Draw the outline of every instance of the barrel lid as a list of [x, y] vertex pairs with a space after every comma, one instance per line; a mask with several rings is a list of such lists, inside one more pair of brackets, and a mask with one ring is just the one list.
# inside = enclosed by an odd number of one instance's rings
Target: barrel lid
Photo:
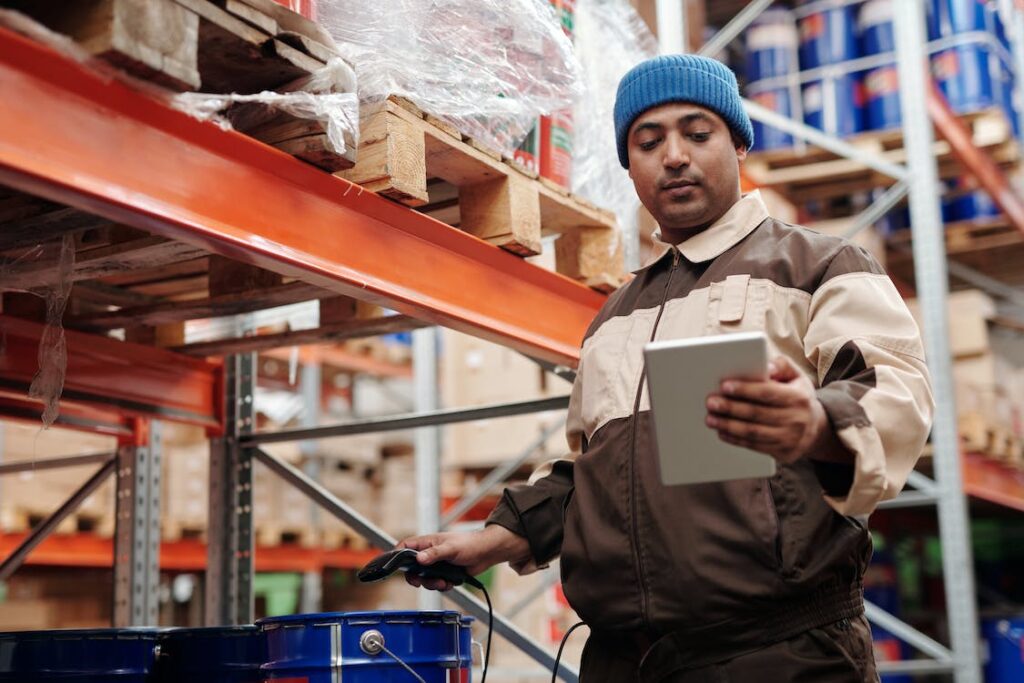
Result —
[[257, 626], [265, 628], [280, 625], [300, 625], [305, 624], [312, 625], [328, 623], [356, 622], [363, 623], [389, 623], [438, 621], [458, 623], [462, 616], [458, 611], [444, 610], [410, 611], [368, 611], [315, 613], [291, 615], [265, 618], [257, 621]]
[[245, 625], [223, 626], [184, 628], [171, 628], [160, 632], [159, 636], [160, 640], [171, 639], [198, 638], [207, 637], [249, 636], [258, 634], [261, 630], [254, 623]]
[[30, 631], [0, 632], [0, 639], [7, 640], [29, 641], [34, 640], [137, 640], [155, 640], [163, 629], [143, 627], [132, 627], [130, 628], [83, 629], [57, 629]]

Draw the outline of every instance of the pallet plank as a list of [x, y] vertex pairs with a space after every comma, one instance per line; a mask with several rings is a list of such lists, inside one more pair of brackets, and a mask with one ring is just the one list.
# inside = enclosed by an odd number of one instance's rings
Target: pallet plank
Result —
[[199, 31], [199, 16], [172, 0], [94, 0], [90, 2], [66, 2], [62, 0], [17, 0], [8, 4], [50, 28], [73, 38], [87, 51], [138, 77], [180, 90], [197, 89], [201, 83], [197, 62]]
[[322, 294], [322, 288], [302, 282], [291, 282], [253, 291], [237, 292], [186, 302], [165, 302], [124, 308], [118, 311], [89, 316], [67, 318], [66, 323], [68, 327], [94, 329], [115, 329], [134, 324], [155, 325], [246, 313], [268, 308], [311, 300]]
[[[193, 259], [205, 253], [202, 249], [179, 242], [169, 241], [161, 237], [145, 236], [112, 246], [89, 250], [76, 259], [71, 274], [71, 281], [99, 278], [127, 271], [152, 268], [156, 266]], [[27, 289], [52, 283], [54, 272], [52, 264], [37, 265], [33, 264], [18, 268], [11, 268], [5, 273], [4, 286], [14, 289]]]

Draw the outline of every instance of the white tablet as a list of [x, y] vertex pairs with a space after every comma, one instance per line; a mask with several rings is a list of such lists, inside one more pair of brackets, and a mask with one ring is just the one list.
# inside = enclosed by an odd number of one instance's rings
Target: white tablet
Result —
[[768, 356], [767, 339], [762, 331], [653, 342], [644, 347], [655, 439], [658, 449], [662, 484], [668, 485], [689, 484], [773, 476], [777, 463], [772, 457], [721, 441], [716, 431], [706, 425], [708, 395], [718, 393], [722, 380], [730, 378], [758, 378], [767, 376]]

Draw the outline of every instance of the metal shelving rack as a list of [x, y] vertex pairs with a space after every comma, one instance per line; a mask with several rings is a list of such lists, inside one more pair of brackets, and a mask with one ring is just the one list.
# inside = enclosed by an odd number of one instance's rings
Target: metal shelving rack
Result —
[[[9, 31], [0, 29], [0, 82], [6, 83], [0, 113], [0, 183], [261, 267], [305, 279], [337, 293], [371, 300], [410, 315], [502, 342], [533, 357], [562, 376], [571, 376], [579, 339], [604, 297], [462, 234], [419, 213], [367, 193], [255, 142], [192, 120]], [[140, 386], [131, 381], [138, 364], [103, 377], [75, 373], [75, 359], [93, 361], [139, 347], [95, 348], [91, 337], [70, 333], [65, 415], [79, 426], [120, 434], [122, 445], [78, 491], [0, 564], [0, 579], [10, 575], [32, 549], [102, 481], [117, 471], [118, 510], [115, 540], [117, 625], [154, 624], [159, 560], [159, 420], [176, 419], [204, 425], [211, 430], [210, 538], [207, 562], [206, 621], [212, 625], [250, 621], [253, 611], [252, 465], [259, 461], [380, 548], [395, 541], [304, 473], [260, 449], [263, 443], [445, 424], [566, 407], [566, 397], [470, 409], [437, 410], [431, 331], [417, 334], [417, 410], [413, 415], [267, 434], [253, 433], [253, 354], [226, 358], [224, 364], [197, 363], [165, 372], [178, 358], [150, 349], [139, 359], [152, 369], [155, 384]], [[909, 162], [906, 167], [881, 162], [817, 130], [749, 103], [750, 116], [898, 179], [884, 197], [854, 222], [867, 227], [908, 193], [913, 214], [916, 275], [925, 315], [925, 336], [938, 402], [935, 432], [935, 481], [915, 473], [910, 503], [935, 502], [939, 511], [952, 643], [947, 648], [871, 605], [869, 617], [933, 658], [894, 666], [902, 671], [949, 671], [959, 683], [980, 681], [971, 560], [946, 330], [947, 273], [926, 99], [923, 0], [905, 0], [896, 14], [904, 128]], [[420, 531], [429, 532], [453, 520], [437, 518], [437, 442], [426, 432], [417, 442]], [[0, 382], [5, 390], [24, 390], [32, 375], [9, 360], [34, 353], [40, 329], [0, 318], [8, 332], [6, 356], [0, 356]], [[737, 36], [771, 1], [754, 0], [700, 50], [713, 53]], [[545, 667], [553, 665], [552, 655], [505, 619], [496, 616], [496, 631]], [[471, 615], [485, 616], [485, 606], [466, 591], [448, 597]], [[1013, 32], [1016, 63], [1024, 70], [1024, 19], [1017, 13]], [[678, 51], [686, 28], [678, 21], [662, 34], [662, 47]], [[0, 396], [0, 413], [25, 416], [33, 406]], [[678, 15], [679, 0], [660, 0], [658, 17]], [[509, 465], [483, 482], [493, 487], [515, 469]], [[301, 226], [328, 225], [313, 242]], [[467, 509], [482, 495], [469, 492], [457, 508]], [[562, 663], [562, 680], [577, 681], [576, 672]], [[436, 607], [436, 595], [422, 604]]]

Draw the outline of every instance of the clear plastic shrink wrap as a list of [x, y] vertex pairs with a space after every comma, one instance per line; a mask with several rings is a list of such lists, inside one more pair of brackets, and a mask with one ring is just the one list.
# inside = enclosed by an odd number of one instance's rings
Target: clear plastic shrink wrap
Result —
[[67, 351], [62, 319], [72, 288], [75, 251], [75, 238], [71, 232], [43, 242], [9, 250], [0, 260], [0, 290], [8, 292], [26, 292], [44, 299], [46, 306], [46, 319], [38, 351], [38, 367], [28, 391], [29, 397], [43, 402], [42, 425], [49, 428], [59, 415], [59, 401], [64, 385], [67, 361]]
[[[633, 66], [657, 53], [657, 43], [644, 21], [626, 0], [578, 0], [576, 7], [575, 42], [576, 51], [583, 68], [584, 93], [576, 102], [574, 113], [575, 128], [572, 191], [596, 204], [613, 210], [624, 233], [635, 233], [639, 200], [626, 170], [621, 167], [617, 156], [613, 120], [614, 103], [619, 80]], [[626, 240], [626, 265], [630, 267], [632, 240]]]
[[322, 0], [318, 6], [318, 19], [335, 40], [340, 53], [356, 71], [360, 101], [368, 103], [395, 95], [407, 98], [426, 111], [446, 121], [486, 145], [510, 155], [535, 123], [538, 116], [572, 105], [581, 90], [579, 65], [569, 39], [564, 35], [549, 0], [384, 0], [375, 3], [364, 0]]

